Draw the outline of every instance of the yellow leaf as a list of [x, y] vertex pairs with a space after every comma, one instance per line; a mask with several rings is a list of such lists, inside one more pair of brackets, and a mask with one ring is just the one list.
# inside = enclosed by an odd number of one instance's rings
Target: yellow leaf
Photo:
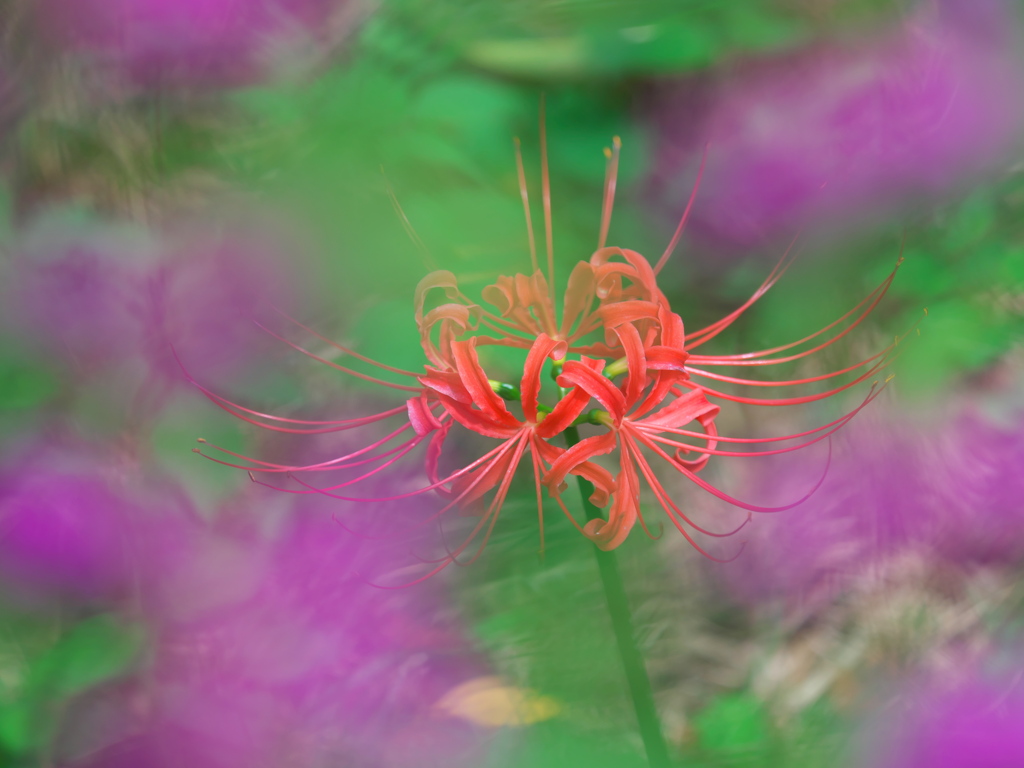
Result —
[[451, 716], [457, 717], [481, 726], [492, 727], [523, 726], [549, 719], [559, 714], [561, 707], [555, 700], [526, 689], [522, 689], [507, 685], [498, 677], [489, 676], [476, 678], [451, 689], [434, 707]]

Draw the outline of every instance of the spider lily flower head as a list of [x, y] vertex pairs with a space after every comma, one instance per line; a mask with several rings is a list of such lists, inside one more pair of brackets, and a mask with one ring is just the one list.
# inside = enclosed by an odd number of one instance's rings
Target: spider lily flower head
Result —
[[[671, 522], [703, 554], [691, 531], [714, 536], [729, 535], [699, 527], [675, 503], [653, 467], [656, 461], [716, 496], [751, 511], [775, 511], [792, 505], [770, 508], [740, 501], [699, 477], [711, 456], [747, 456], [787, 452], [828, 438], [861, 408], [810, 431], [778, 438], [741, 438], [719, 435], [716, 423], [722, 404], [793, 405], [828, 398], [876, 376], [890, 359], [896, 343], [853, 365], [814, 377], [787, 381], [768, 381], [721, 374], [718, 368], [761, 368], [800, 360], [839, 341], [860, 324], [882, 298], [896, 271], [849, 312], [819, 331], [789, 344], [742, 354], [705, 354], [699, 349], [719, 335], [779, 279], [793, 258], [790, 250], [746, 303], [713, 324], [689, 333], [658, 284], [658, 275], [677, 244], [697, 193], [696, 185], [670, 244], [654, 266], [637, 251], [607, 245], [620, 145], [609, 148], [601, 227], [594, 255], [574, 266], [557, 301], [546, 143], [542, 118], [541, 145], [546, 271], [538, 263], [525, 174], [517, 142], [516, 157], [531, 254], [531, 272], [499, 277], [474, 299], [464, 294], [454, 273], [438, 269], [424, 277], [416, 290], [413, 314], [427, 362], [422, 373], [380, 364], [288, 317], [291, 324], [362, 365], [377, 368], [373, 375], [323, 357], [276, 332], [270, 332], [298, 350], [342, 372], [389, 389], [406, 398], [405, 404], [360, 418], [330, 421], [299, 420], [266, 414], [229, 400], [192, 380], [219, 407], [248, 422], [277, 432], [315, 434], [360, 428], [393, 420], [397, 426], [364, 447], [324, 461], [304, 465], [267, 462], [211, 446], [229, 458], [214, 460], [251, 471], [253, 476], [288, 476], [293, 484], [273, 486], [292, 493], [316, 493], [350, 501], [373, 502], [438, 492], [447, 500], [430, 522], [457, 506], [480, 517], [472, 531], [428, 576], [455, 562], [470, 563], [482, 553], [521, 464], [531, 468], [543, 551], [544, 497], [549, 495], [576, 528], [599, 547], [610, 551], [622, 543], [637, 523], [651, 535], [639, 501], [645, 484]], [[391, 468], [422, 445], [426, 482], [409, 491], [386, 497], [356, 495], [347, 489]], [[454, 428], [497, 442], [482, 455], [454, 471], [442, 471], [446, 440]], [[561, 498], [570, 475], [592, 484], [591, 503], [608, 509], [605, 517], [580, 524]], [[752, 389], [767, 386], [798, 387], [826, 382], [826, 389], [785, 398], [765, 398], [713, 388], [715, 382]], [[482, 353], [493, 346], [519, 352], [524, 362], [509, 381], [502, 380]], [[306, 480], [314, 473], [346, 473], [349, 478], [326, 484]], [[578, 442], [577, 428], [584, 424], [598, 432]], [[766, 451], [749, 448], [777, 441], [785, 446]], [[545, 389], [546, 371], [558, 387]], [[874, 385], [860, 407], [878, 395]], [[478, 540], [475, 552], [459, 559]]]

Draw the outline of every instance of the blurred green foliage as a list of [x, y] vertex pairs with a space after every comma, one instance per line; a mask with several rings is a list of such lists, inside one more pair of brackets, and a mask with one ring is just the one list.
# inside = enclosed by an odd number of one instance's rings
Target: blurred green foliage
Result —
[[55, 735], [62, 709], [71, 698], [127, 672], [131, 665], [139, 659], [145, 639], [139, 628], [125, 625], [120, 618], [107, 614], [101, 614], [71, 625], [59, 637], [54, 644], [26, 661], [26, 667], [16, 695], [8, 701], [0, 702], [0, 749], [12, 756], [43, 752]]

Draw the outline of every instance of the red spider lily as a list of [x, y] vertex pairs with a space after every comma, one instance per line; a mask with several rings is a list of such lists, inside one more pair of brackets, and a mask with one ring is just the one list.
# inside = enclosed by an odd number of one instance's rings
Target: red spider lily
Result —
[[[525, 174], [517, 141], [516, 156], [531, 251], [532, 273], [500, 277], [481, 291], [482, 304], [464, 295], [451, 271], [429, 273], [416, 289], [414, 314], [427, 364], [421, 373], [380, 364], [324, 337], [292, 318], [286, 319], [345, 355], [407, 380], [399, 384], [340, 365], [273, 333], [297, 350], [344, 373], [408, 395], [405, 405], [360, 418], [337, 421], [310, 421], [271, 416], [234, 403], [200, 386], [216, 405], [250, 423], [279, 432], [313, 434], [354, 429], [394, 419], [399, 424], [380, 439], [340, 457], [309, 465], [288, 465], [257, 460], [220, 448], [215, 449], [247, 463], [214, 460], [258, 474], [285, 474], [301, 487], [279, 488], [290, 493], [317, 493], [356, 502], [395, 500], [435, 490], [448, 500], [430, 522], [457, 506], [480, 515], [473, 531], [423, 578], [455, 562], [479, 538], [471, 563], [486, 547], [517, 470], [527, 455], [532, 466], [542, 550], [545, 488], [576, 528], [603, 550], [622, 544], [637, 521], [651, 535], [641, 512], [641, 487], [645, 482], [671, 521], [700, 552], [689, 529], [713, 536], [730, 536], [701, 528], [681, 511], [652, 467], [652, 456], [714, 495], [749, 511], [777, 511], [797, 504], [768, 508], [737, 500], [698, 476], [712, 456], [757, 456], [793, 451], [826, 439], [878, 395], [875, 384], [857, 409], [817, 429], [777, 438], [739, 438], [719, 435], [715, 422], [721, 407], [712, 400], [762, 405], [789, 405], [825, 399], [873, 377], [890, 361], [896, 342], [854, 365], [818, 376], [788, 381], [761, 381], [716, 373], [712, 368], [777, 365], [805, 358], [841, 340], [865, 319], [883, 297], [896, 271], [847, 314], [817, 332], [790, 344], [743, 354], [706, 355], [693, 352], [726, 329], [779, 279], [793, 259], [789, 251], [748, 301], [721, 320], [689, 334], [657, 284], [657, 276], [678, 241], [693, 202], [697, 185], [669, 246], [654, 267], [638, 252], [605, 245], [613, 204], [620, 142], [609, 150], [598, 250], [570, 272], [561, 301], [556, 302], [546, 142], [541, 132], [543, 206], [547, 252], [547, 273], [538, 266]], [[424, 445], [426, 484], [388, 497], [347, 495], [345, 490], [394, 466], [420, 445]], [[499, 443], [459, 470], [444, 475], [439, 468], [446, 438], [455, 426]], [[580, 525], [560, 496], [570, 473], [593, 484], [592, 503], [608, 509], [607, 517]], [[478, 351], [492, 344], [526, 351], [518, 386], [488, 376]], [[760, 398], [711, 389], [704, 379], [749, 387], [806, 385], [843, 378], [827, 391], [784, 398]], [[353, 471], [355, 476], [330, 485], [316, 486], [299, 477], [299, 473]], [[547, 366], [559, 386], [552, 406], [542, 403], [543, 373]], [[580, 423], [596, 426], [600, 432], [568, 447], [561, 445]], [[797, 441], [773, 450], [722, 450], [720, 444], [749, 446], [780, 441]], [[600, 463], [609, 454], [618, 462], [614, 473]]]

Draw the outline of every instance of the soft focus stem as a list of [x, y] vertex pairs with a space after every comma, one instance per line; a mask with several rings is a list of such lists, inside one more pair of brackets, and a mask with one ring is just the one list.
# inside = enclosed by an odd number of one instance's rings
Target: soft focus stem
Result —
[[[594, 545], [595, 553], [620, 656], [628, 682], [641, 734], [650, 766], [654, 768], [667, 768], [671, 765], [643, 658], [637, 645], [627, 598], [614, 551], [603, 551]], [[601, 511], [589, 500], [594, 490], [591, 483], [581, 477], [577, 477], [581, 493], [583, 506], [587, 520], [602, 519]], [[569, 448], [580, 441], [578, 429], [574, 426], [565, 430], [566, 442]]]

